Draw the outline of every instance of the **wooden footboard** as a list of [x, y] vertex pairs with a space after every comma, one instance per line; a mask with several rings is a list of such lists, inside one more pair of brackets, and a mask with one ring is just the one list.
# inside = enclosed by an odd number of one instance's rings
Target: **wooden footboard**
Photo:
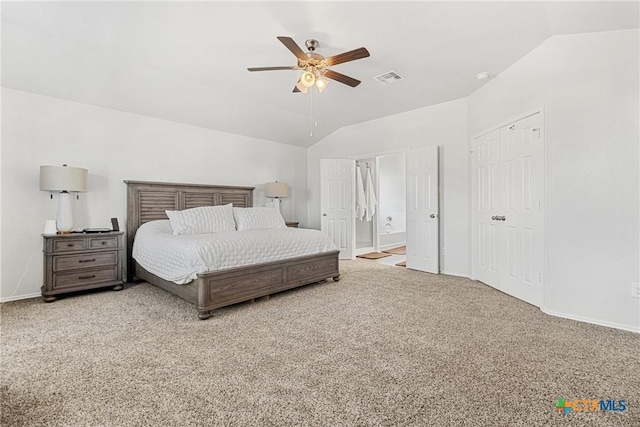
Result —
[[136, 276], [176, 295], [196, 305], [199, 318], [204, 320], [211, 316], [210, 310], [250, 300], [319, 281], [329, 278], [339, 281], [339, 270], [338, 251], [332, 252], [294, 258], [285, 260], [206, 273], [199, 275], [197, 279], [188, 284], [180, 285], [160, 278], [150, 273], [136, 263]]

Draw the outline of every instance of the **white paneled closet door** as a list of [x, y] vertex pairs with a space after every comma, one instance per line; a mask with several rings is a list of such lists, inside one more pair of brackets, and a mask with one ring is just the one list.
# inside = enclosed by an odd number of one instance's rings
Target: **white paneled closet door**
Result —
[[538, 113], [500, 129], [501, 153], [501, 223], [503, 237], [502, 246], [505, 265], [501, 280], [502, 285], [511, 295], [537, 306], [541, 305], [541, 282], [542, 196], [542, 142], [540, 114]]
[[537, 113], [484, 135], [476, 140], [476, 155], [475, 164], [476, 184], [475, 197], [476, 239], [474, 260], [477, 279], [513, 296], [537, 306], [541, 305], [542, 269], [542, 148], [543, 141], [541, 113]]
[[478, 139], [476, 146], [476, 181], [477, 189], [475, 195], [476, 199], [477, 221], [477, 266], [476, 271], [477, 279], [501, 290], [500, 272], [503, 267], [497, 264], [502, 261], [498, 253], [499, 237], [498, 229], [500, 224], [496, 221], [496, 217], [499, 213], [501, 195], [499, 186], [500, 178], [500, 130], [495, 130]]

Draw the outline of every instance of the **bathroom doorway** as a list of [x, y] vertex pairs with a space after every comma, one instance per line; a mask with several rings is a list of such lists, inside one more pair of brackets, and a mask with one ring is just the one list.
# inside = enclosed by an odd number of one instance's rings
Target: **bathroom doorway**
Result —
[[378, 243], [377, 235], [378, 231], [378, 189], [377, 182], [378, 182], [376, 162], [377, 158], [368, 158], [356, 160], [355, 197], [355, 229], [356, 243], [355, 252], [356, 256], [377, 251]]
[[384, 264], [393, 265], [406, 261], [406, 153], [390, 154], [356, 160], [355, 195], [355, 217], [355, 252], [356, 256], [372, 259]]
[[383, 258], [379, 261], [384, 264], [393, 265], [403, 264], [406, 260], [406, 153], [387, 154], [376, 158], [378, 177], [378, 214], [377, 251], [391, 254], [391, 256]]

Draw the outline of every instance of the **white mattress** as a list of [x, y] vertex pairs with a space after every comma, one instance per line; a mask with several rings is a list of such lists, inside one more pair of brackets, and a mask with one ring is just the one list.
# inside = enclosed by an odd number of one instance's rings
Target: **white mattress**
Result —
[[189, 283], [201, 273], [309, 255], [339, 250], [330, 238], [322, 232], [315, 230], [293, 228], [223, 232], [206, 234], [182, 235], [173, 235], [169, 220], [147, 222], [139, 228], [135, 236], [132, 255], [139, 265], [151, 273], [166, 280], [181, 284]]

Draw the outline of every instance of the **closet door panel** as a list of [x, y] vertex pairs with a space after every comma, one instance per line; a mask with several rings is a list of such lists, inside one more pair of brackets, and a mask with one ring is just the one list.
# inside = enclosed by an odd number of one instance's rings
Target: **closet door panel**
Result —
[[501, 284], [505, 292], [539, 307], [541, 300], [541, 286], [539, 282], [541, 267], [541, 211], [541, 166], [540, 113], [516, 122], [501, 129], [501, 138], [502, 144], [501, 159], [503, 183], [502, 189], [503, 199], [501, 214], [504, 218], [501, 225], [505, 231], [505, 259], [506, 267], [501, 276]]
[[499, 223], [495, 219], [500, 203], [500, 166], [499, 162], [500, 152], [500, 135], [498, 130], [486, 134], [478, 140], [476, 145], [477, 161], [476, 198], [475, 203], [477, 211], [476, 223], [477, 231], [477, 279], [500, 289], [499, 275], [501, 260], [497, 252], [500, 239], [498, 227]]

